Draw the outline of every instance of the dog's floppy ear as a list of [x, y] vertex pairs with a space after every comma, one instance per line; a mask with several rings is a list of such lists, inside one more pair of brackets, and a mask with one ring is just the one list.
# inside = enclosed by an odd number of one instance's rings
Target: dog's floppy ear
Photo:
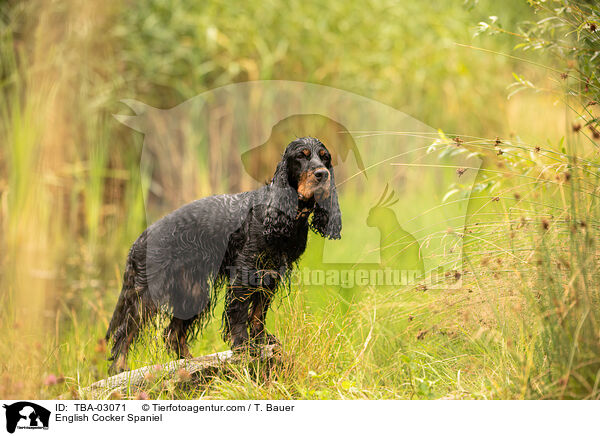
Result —
[[340, 233], [342, 228], [341, 215], [335, 183], [333, 169], [330, 169], [330, 195], [325, 199], [316, 202], [314, 214], [310, 225], [312, 230], [323, 237], [330, 239], [340, 239], [341, 237]]
[[292, 227], [297, 214], [298, 204], [298, 195], [296, 190], [289, 185], [288, 172], [286, 160], [284, 157], [277, 167], [272, 182], [269, 188], [264, 220], [264, 236], [281, 235], [288, 233]]

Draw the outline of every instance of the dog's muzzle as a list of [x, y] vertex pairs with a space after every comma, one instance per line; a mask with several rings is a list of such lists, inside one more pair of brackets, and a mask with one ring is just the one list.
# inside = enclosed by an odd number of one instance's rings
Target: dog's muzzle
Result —
[[308, 171], [302, 174], [298, 186], [298, 193], [302, 200], [307, 200], [314, 197], [318, 201], [328, 198], [330, 194], [330, 172], [325, 168], [318, 168], [312, 171]]

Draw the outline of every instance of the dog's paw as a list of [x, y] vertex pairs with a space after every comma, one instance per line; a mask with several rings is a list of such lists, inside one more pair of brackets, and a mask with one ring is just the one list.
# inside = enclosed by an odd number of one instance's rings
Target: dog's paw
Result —
[[247, 340], [245, 341], [236, 343], [235, 341], [230, 349], [236, 354], [243, 354], [249, 352], [253, 346], [253, 341]]
[[117, 359], [115, 359], [108, 369], [108, 374], [111, 376], [130, 370], [126, 362], [126, 359], [122, 356], [121, 356]]
[[265, 339], [265, 343], [268, 345], [277, 345], [281, 346], [281, 341], [275, 336], [271, 334], [266, 334]]

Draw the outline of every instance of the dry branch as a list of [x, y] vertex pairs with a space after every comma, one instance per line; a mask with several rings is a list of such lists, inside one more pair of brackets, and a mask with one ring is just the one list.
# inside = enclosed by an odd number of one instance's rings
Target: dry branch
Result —
[[118, 374], [114, 376], [96, 382], [86, 388], [82, 389], [80, 393], [82, 398], [106, 398], [115, 392], [121, 394], [143, 389], [161, 384], [171, 383], [176, 386], [200, 382], [218, 374], [223, 374], [233, 365], [241, 363], [250, 364], [262, 363], [269, 364], [277, 360], [280, 354], [278, 345], [266, 345], [259, 348], [259, 353], [247, 354], [235, 354], [230, 350], [199, 357], [174, 361], [159, 365], [151, 365]]

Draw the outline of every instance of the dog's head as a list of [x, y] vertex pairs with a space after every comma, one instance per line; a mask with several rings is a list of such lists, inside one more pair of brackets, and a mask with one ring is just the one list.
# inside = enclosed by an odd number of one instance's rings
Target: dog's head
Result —
[[295, 189], [301, 202], [308, 202], [312, 199], [318, 202], [325, 200], [330, 196], [331, 190], [336, 188], [331, 183], [332, 174], [331, 161], [331, 155], [322, 143], [318, 140], [314, 138], [300, 138], [290, 143], [286, 149], [283, 158], [286, 162], [287, 170], [288, 184]]
[[340, 239], [341, 217], [336, 190], [333, 169], [331, 165], [331, 156], [328, 150], [318, 139], [310, 137], [296, 139], [288, 145], [278, 166], [272, 181], [273, 191], [269, 203], [267, 213], [267, 227], [281, 227], [284, 214], [288, 218], [296, 219], [306, 210], [314, 211], [311, 223], [311, 228], [320, 235], [332, 239]]

